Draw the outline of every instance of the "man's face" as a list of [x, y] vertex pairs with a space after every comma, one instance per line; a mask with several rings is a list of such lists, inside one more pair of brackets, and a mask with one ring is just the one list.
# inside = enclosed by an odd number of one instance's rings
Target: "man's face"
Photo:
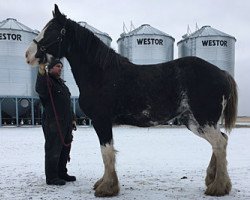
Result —
[[61, 65], [63, 64], [58, 63], [57, 64], [52, 67], [54, 68], [51, 68], [49, 72], [51, 73], [49, 74], [51, 74], [58, 78], [61, 76], [63, 66]]

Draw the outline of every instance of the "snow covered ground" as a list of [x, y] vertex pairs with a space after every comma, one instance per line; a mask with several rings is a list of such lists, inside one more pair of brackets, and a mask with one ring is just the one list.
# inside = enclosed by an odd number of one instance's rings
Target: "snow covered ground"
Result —
[[[186, 129], [178, 128], [148, 128], [124, 127], [114, 127], [114, 132], [115, 146], [118, 151], [117, 156], [117, 170], [120, 182], [121, 190], [119, 196], [111, 198], [114, 200], [130, 200], [134, 199], [139, 200], [177, 199], [184, 200], [190, 199], [201, 200], [199, 199], [212, 200], [216, 199], [223, 200], [229, 200], [236, 199], [245, 200], [250, 199], [250, 128], [237, 128], [229, 135], [228, 156], [228, 167], [233, 186], [231, 193], [223, 197], [212, 197], [204, 195], [205, 185], [204, 180], [207, 166], [211, 156], [211, 147], [206, 141], [194, 135]], [[92, 185], [103, 175], [103, 168], [98, 139], [93, 128], [80, 127], [74, 134], [74, 139], [71, 156], [71, 161], [68, 166], [69, 174], [77, 176], [77, 181], [73, 183], [68, 183], [64, 186], [49, 186], [45, 184], [44, 165], [44, 152], [43, 147], [44, 141], [41, 127], [31, 128], [9, 128], [5, 127], [0, 129], [0, 153], [1, 157], [0, 162], [0, 200], [31, 200], [57, 199], [88, 200], [95, 199]]]

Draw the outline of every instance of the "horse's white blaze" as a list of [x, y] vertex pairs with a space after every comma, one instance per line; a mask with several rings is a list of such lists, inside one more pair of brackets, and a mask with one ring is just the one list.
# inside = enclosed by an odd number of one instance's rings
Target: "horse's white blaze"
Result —
[[[29, 65], [34, 66], [40, 65], [39, 64], [39, 58], [36, 58], [35, 56], [38, 50], [37, 47], [37, 45], [32, 41], [27, 50], [25, 55], [26, 57], [26, 61]], [[44, 36], [45, 30], [46, 32], [47, 27], [45, 27], [38, 35], [38, 36], [34, 39], [38, 42], [42, 40]], [[53, 55], [46, 54], [49, 61], [52, 56]]]
[[26, 52], [26, 62], [32, 66], [38, 65], [38, 60], [36, 57], [35, 59], [35, 55], [37, 51], [37, 46], [33, 41], [28, 48]]
[[116, 151], [115, 150], [112, 141], [111, 144], [106, 144], [105, 146], [101, 146], [101, 151], [103, 159], [105, 169], [103, 178], [104, 180], [105, 181], [112, 180], [112, 177], [115, 171], [115, 160], [116, 162], [115, 155]]

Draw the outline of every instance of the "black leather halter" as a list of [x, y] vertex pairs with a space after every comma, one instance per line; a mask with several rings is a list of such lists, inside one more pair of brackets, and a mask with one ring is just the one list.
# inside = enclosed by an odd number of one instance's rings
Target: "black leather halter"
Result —
[[[53, 44], [57, 43], [59, 44], [58, 53], [57, 57], [55, 58], [59, 58], [61, 51], [61, 45], [64, 35], [65, 37], [66, 32], [65, 25], [64, 25], [60, 32], [60, 34], [57, 38], [57, 39], [47, 44], [42, 45], [42, 44], [35, 39], [33, 39], [33, 41], [37, 46], [38, 51], [40, 51], [41, 55], [40, 59], [42, 59], [42, 63], [46, 63], [47, 61], [47, 59], [46, 55], [48, 47], [52, 46]], [[65, 23], [66, 25], [66, 22]]]

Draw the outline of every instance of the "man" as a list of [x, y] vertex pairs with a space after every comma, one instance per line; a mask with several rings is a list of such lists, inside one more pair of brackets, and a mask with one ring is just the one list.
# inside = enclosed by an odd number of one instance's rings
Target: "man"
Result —
[[[76, 129], [76, 125], [74, 115], [71, 108], [71, 104], [70, 93], [68, 87], [64, 83], [64, 81], [60, 78], [63, 66], [60, 60], [53, 60], [47, 67], [47, 74], [46, 71], [46, 66], [42, 65], [39, 67], [39, 71], [37, 77], [36, 86], [36, 90], [39, 95], [39, 97], [44, 108], [42, 119], [42, 126], [44, 134], [45, 140], [45, 167], [46, 183], [49, 185], [65, 185], [66, 181], [75, 181], [77, 177], [68, 175], [66, 165], [69, 159], [70, 149], [70, 144], [73, 138], [72, 133], [72, 128]], [[54, 109], [57, 111], [55, 115]], [[49, 91], [49, 90], [51, 91], [51, 96]], [[51, 102], [51, 98], [53, 99]]]

